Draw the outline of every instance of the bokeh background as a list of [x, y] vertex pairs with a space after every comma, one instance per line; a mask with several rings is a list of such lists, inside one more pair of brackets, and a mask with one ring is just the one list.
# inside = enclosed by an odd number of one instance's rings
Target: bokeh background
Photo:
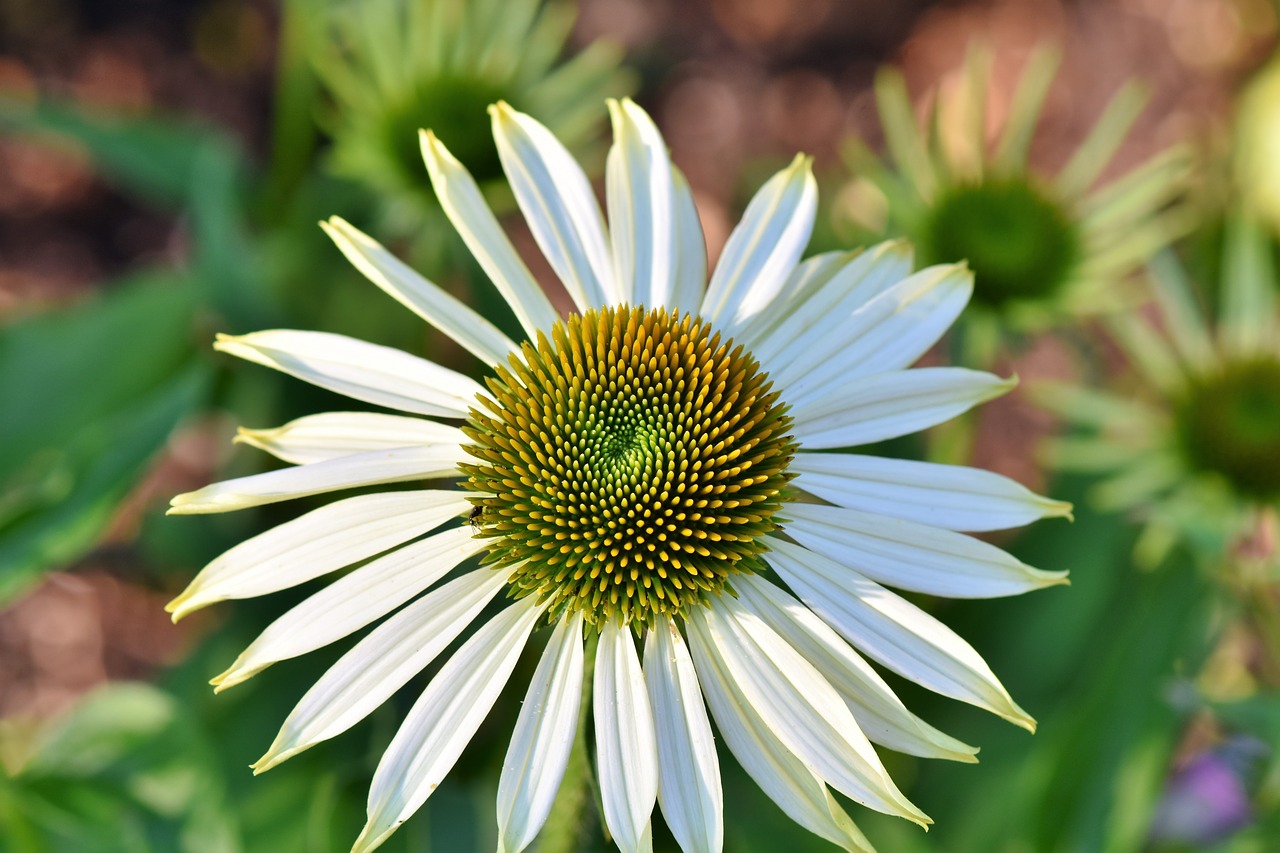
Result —
[[[335, 406], [325, 393], [211, 352], [212, 334], [281, 326], [343, 332], [469, 367], [460, 353], [350, 270], [315, 222], [339, 214], [384, 242], [434, 280], [496, 312], [494, 299], [430, 198], [427, 174], [415, 160], [416, 127], [434, 127], [508, 213], [482, 107], [500, 96], [552, 123], [599, 176], [608, 135], [602, 97], [631, 94], [652, 113], [692, 186], [713, 259], [756, 186], [800, 150], [813, 154], [823, 202], [812, 251], [855, 246], [894, 233], [887, 200], [860, 172], [852, 139], [873, 153], [885, 148], [874, 83], [882, 66], [898, 67], [922, 121], [936, 92], [955, 86], [976, 44], [991, 57], [986, 119], [993, 132], [1007, 120], [1019, 75], [1038, 47], [1055, 46], [1062, 58], [1030, 145], [1030, 168], [1051, 174], [1070, 158], [1119, 88], [1138, 79], [1148, 98], [1099, 180], [1104, 185], [1177, 144], [1195, 161], [1159, 205], [1180, 212], [1167, 252], [1213, 295], [1227, 225], [1280, 159], [1276, 78], [1277, 8], [1270, 0], [1022, 0], [983, 2], [836, 0], [582, 0], [541, 10], [558, 21], [531, 35], [501, 31], [503, 2], [429, 2], [451, 34], [445, 66], [428, 50], [385, 51], [385, 3], [230, 0], [1, 0], [0, 5], [0, 851], [345, 851], [362, 823], [367, 780], [422, 678], [359, 727], [258, 778], [248, 771], [296, 700], [338, 653], [329, 650], [284, 663], [217, 697], [206, 684], [268, 623], [311, 588], [211, 609], [173, 626], [162, 606], [219, 551], [298, 512], [273, 506], [222, 517], [164, 518], [168, 497], [220, 478], [264, 470], [267, 457], [229, 442], [238, 423], [260, 428]], [[1075, 430], [1037, 388], [1109, 386], [1130, 367], [1111, 323], [1072, 316], [982, 349], [998, 372], [1019, 374], [1021, 387], [953, 430], [884, 448], [890, 453], [980, 464], [1076, 505], [1075, 522], [1049, 521], [994, 540], [1036, 567], [1072, 570], [1072, 585], [1010, 600], [924, 603], [972, 642], [1041, 727], [1035, 736], [901, 683], [906, 704], [939, 727], [983, 749], [976, 767], [883, 755], [899, 786], [938, 822], [930, 833], [853, 806], [850, 812], [882, 851], [1280, 851], [1280, 594], [1274, 499], [1251, 502], [1242, 527], [1144, 552], [1144, 497], [1118, 509], [1092, 499], [1101, 474], [1062, 472], [1049, 448]], [[493, 793], [519, 695], [510, 689], [446, 783], [386, 849], [452, 851], [493, 849]], [[832, 850], [791, 824], [725, 756], [727, 851]], [[608, 850], [592, 814], [565, 850]], [[1119, 314], [1147, 318], [1139, 262]], [[1276, 231], [1262, 224], [1259, 246], [1273, 257]], [[942, 364], [972, 350], [945, 347], [928, 358]], [[509, 222], [522, 249], [534, 248], [517, 215]], [[661, 829], [655, 847], [676, 849]]]

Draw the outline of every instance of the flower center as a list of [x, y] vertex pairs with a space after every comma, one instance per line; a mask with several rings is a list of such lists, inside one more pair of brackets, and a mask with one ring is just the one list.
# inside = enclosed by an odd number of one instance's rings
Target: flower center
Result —
[[953, 188], [932, 209], [921, 237], [921, 251], [928, 263], [967, 261], [974, 272], [974, 300], [998, 308], [1012, 301], [1042, 299], [1053, 295], [1066, 280], [1079, 255], [1079, 241], [1075, 229], [1064, 211], [1030, 184], [1019, 180], [996, 180]]
[[431, 129], [482, 185], [502, 176], [501, 163], [491, 131], [486, 110], [489, 105], [505, 98], [511, 100], [510, 93], [486, 81], [462, 77], [443, 76], [421, 81], [402, 95], [399, 102], [388, 105], [377, 130], [387, 157], [400, 183], [418, 190], [431, 204], [435, 204], [435, 196], [423, 162], [418, 132], [421, 127]]
[[483, 411], [473, 410], [464, 430], [473, 443], [465, 447], [477, 462], [462, 466], [475, 492], [473, 520], [477, 535], [490, 537], [488, 563], [510, 569], [516, 594], [552, 599], [551, 615], [580, 609], [592, 624], [615, 618], [650, 623], [657, 614], [677, 614], [723, 590], [734, 573], [756, 571], [790, 474], [785, 470], [797, 447], [788, 432], [792, 421], [756, 360], [696, 317], [640, 308], [605, 308], [559, 322], [534, 346], [528, 343], [487, 381], [493, 399], [482, 398]]
[[1184, 450], [1193, 466], [1222, 474], [1241, 494], [1263, 499], [1280, 497], [1280, 361], [1269, 356], [1231, 365], [1192, 386], [1179, 409], [1179, 434]]

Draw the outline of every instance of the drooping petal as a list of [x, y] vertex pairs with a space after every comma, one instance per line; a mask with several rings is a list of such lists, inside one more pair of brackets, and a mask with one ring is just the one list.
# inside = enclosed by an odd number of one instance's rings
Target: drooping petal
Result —
[[425, 447], [407, 447], [365, 452], [215, 483], [195, 491], [178, 495], [172, 499], [168, 514], [201, 514], [225, 512], [348, 488], [454, 476], [458, 473], [457, 464], [471, 458], [457, 445], [437, 445]]
[[560, 620], [544, 652], [527, 691], [505, 758], [497, 796], [497, 817], [499, 832], [499, 853], [520, 853], [535, 837], [547, 819], [567, 766], [578, 723], [584, 671], [583, 620], [580, 612]]
[[723, 797], [719, 767], [713, 737], [698, 681], [688, 649], [674, 622], [668, 618], [649, 631], [644, 653], [644, 674], [655, 719], [659, 764], [659, 802], [667, 824], [684, 853], [719, 853], [723, 845]]
[[765, 183], [750, 202], [740, 222], [731, 233], [713, 273], [700, 313], [730, 335], [771, 303], [797, 264], [810, 238], [817, 204], [817, 190], [811, 167], [811, 158], [798, 154], [792, 164]]
[[900, 370], [911, 365], [932, 346], [953, 323], [968, 302], [973, 289], [973, 274], [961, 264], [930, 267], [895, 284], [868, 302], [857, 304], [851, 312], [844, 302], [812, 324], [798, 344], [771, 362], [770, 375], [794, 400], [821, 394], [843, 386], [850, 378]]
[[502, 362], [517, 345], [485, 318], [402, 262], [377, 242], [341, 218], [333, 217], [327, 222], [322, 222], [321, 226], [351, 263], [372, 282], [489, 366]]
[[259, 448], [287, 462], [302, 465], [370, 451], [439, 445], [459, 445], [468, 442], [465, 436], [458, 428], [421, 418], [368, 412], [332, 412], [301, 417], [279, 427], [267, 429], [239, 428], [235, 441]]
[[1016, 705], [982, 658], [969, 644], [933, 617], [855, 571], [800, 546], [774, 539], [765, 558], [803, 602], [856, 648], [893, 671], [937, 693], [981, 707], [1034, 732], [1034, 720]]
[[898, 751], [917, 756], [974, 762], [977, 750], [931, 726], [909, 711], [878, 673], [825, 623], [803, 604], [769, 581], [757, 575], [745, 575], [735, 579], [735, 588], [744, 604], [816, 668], [842, 697], [858, 724], [870, 740]]
[[622, 301], [616, 283], [602, 214], [586, 175], [571, 154], [545, 127], [529, 116], [515, 111], [503, 101], [489, 108], [499, 155], [518, 204], [538, 245], [581, 311], [594, 307], [618, 304]]
[[420, 807], [443, 780], [481, 724], [506, 683], [544, 606], [537, 604], [534, 596], [528, 596], [505, 609], [482, 627], [444, 665], [414, 705], [380, 761], [369, 791], [366, 824], [353, 847], [353, 853], [374, 850]]
[[874, 853], [873, 847], [828, 791], [822, 779], [787, 747], [771, 727], [754, 709], [735, 678], [725, 670], [720, 661], [696, 642], [691, 642], [690, 646], [701, 686], [718, 729], [741, 766], [763, 791], [793, 820], [810, 831], [846, 850], [861, 853]]
[[803, 449], [822, 449], [866, 444], [916, 432], [950, 419], [977, 405], [1007, 392], [1017, 383], [1016, 378], [1004, 379], [989, 373], [951, 367], [928, 367], [857, 377], [844, 384], [790, 400], [795, 424], [793, 434]]
[[619, 848], [626, 853], [651, 850], [651, 815], [659, 787], [658, 755], [654, 722], [644, 676], [629, 629], [611, 621], [601, 630], [594, 673], [593, 702], [599, 783], [605, 822]]
[[442, 208], [476, 260], [516, 315], [528, 337], [534, 341], [538, 332], [549, 330], [557, 318], [555, 310], [494, 216], [472, 176], [429, 130], [421, 136], [422, 152], [436, 193]]
[[692, 648], [705, 659], [714, 659], [716, 668], [740, 687], [750, 707], [773, 733], [823, 780], [857, 802], [881, 812], [904, 817], [923, 826], [931, 822], [897, 788], [842, 699], [821, 674], [760, 619], [730, 596], [719, 596], [709, 606], [694, 609], [686, 619]]
[[841, 453], [799, 453], [789, 467], [799, 475], [793, 485], [838, 506], [886, 515], [952, 530], [983, 531], [1020, 527], [1042, 517], [1070, 516], [1071, 504], [1039, 496], [1009, 478], [971, 467]]
[[372, 344], [338, 334], [290, 330], [269, 330], [241, 336], [218, 335], [215, 349], [276, 369], [348, 397], [403, 411], [440, 417], [465, 418], [481, 387], [467, 376], [396, 349]]
[[613, 260], [620, 297], [624, 303], [652, 308], [670, 306], [675, 292], [677, 229], [675, 185], [670, 160], [665, 143], [650, 117], [630, 99], [612, 100], [608, 104], [613, 128], [614, 142], [607, 159], [606, 190]]
[[372, 623], [424, 591], [466, 559], [484, 549], [484, 540], [473, 536], [467, 526], [445, 531], [398, 549], [355, 570], [325, 587], [277, 618], [238, 657], [229, 669], [213, 680], [218, 692], [244, 681], [276, 662], [300, 656], [340, 639]]
[[343, 732], [366, 717], [433, 660], [456, 638], [505, 584], [504, 574], [482, 567], [441, 586], [385, 621], [347, 652], [309, 689], [287, 718], [267, 753], [253, 765], [255, 773], [264, 772], [303, 750]]
[[428, 490], [381, 493], [354, 497], [326, 505], [240, 543], [209, 563], [182, 593], [166, 606], [175, 621], [196, 610], [223, 599], [253, 597], [289, 588], [380, 553], [408, 541], [467, 511], [469, 504], [462, 492]]

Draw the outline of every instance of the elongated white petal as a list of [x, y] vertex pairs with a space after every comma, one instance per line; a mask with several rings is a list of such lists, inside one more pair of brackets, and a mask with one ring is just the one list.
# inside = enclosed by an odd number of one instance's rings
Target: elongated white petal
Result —
[[886, 515], [953, 530], [982, 531], [1019, 527], [1042, 517], [1070, 516], [1071, 504], [1039, 496], [1010, 479], [985, 470], [960, 466], [841, 453], [800, 453], [791, 463], [790, 470], [799, 474], [793, 485], [836, 505]]
[[846, 850], [874, 853], [871, 845], [831, 795], [822, 779], [787, 747], [771, 727], [754, 709], [735, 678], [725, 670], [720, 660], [707, 652], [704, 646], [692, 640], [690, 646], [700, 684], [719, 731], [742, 767], [765, 793], [795, 822]]
[[472, 176], [429, 130], [421, 136], [422, 151], [435, 191], [444, 211], [474, 257], [516, 315], [530, 340], [536, 340], [537, 333], [549, 330], [557, 318], [555, 310], [494, 216]]
[[952, 367], [934, 367], [898, 371], [856, 378], [841, 386], [790, 401], [795, 422], [794, 436], [804, 449], [822, 449], [866, 444], [915, 432], [948, 420], [981, 403], [1003, 394], [1016, 385], [1016, 378], [1005, 380], [988, 373]]
[[707, 254], [705, 238], [701, 222], [688, 181], [677, 167], [672, 166], [672, 172], [675, 185], [676, 253], [674, 291], [668, 302], [668, 307], [684, 313], [697, 314], [704, 296], [707, 280]]
[[501, 363], [516, 345], [493, 324], [456, 298], [403, 263], [377, 242], [341, 218], [333, 217], [327, 222], [322, 222], [321, 226], [351, 263], [372, 282], [489, 366]]
[[196, 576], [186, 590], [166, 606], [175, 621], [195, 610], [224, 599], [253, 597], [292, 587], [400, 545], [467, 511], [469, 504], [462, 492], [429, 490], [382, 493], [355, 497], [326, 505], [238, 544], [211, 562]]
[[655, 719], [659, 764], [659, 802], [668, 826], [684, 853], [719, 853], [723, 845], [723, 798], [719, 768], [713, 737], [698, 681], [688, 649], [674, 622], [669, 619], [661, 621], [649, 632], [644, 652], [644, 674]]
[[287, 718], [267, 753], [253, 765], [255, 773], [263, 772], [311, 746], [342, 733], [366, 717], [433, 660], [456, 638], [505, 584], [505, 574], [482, 567], [441, 586], [385, 621], [347, 652], [310, 688]]
[[831, 628], [800, 602], [772, 583], [758, 575], [742, 575], [733, 582], [742, 602], [819, 671], [843, 699], [860, 727], [871, 741], [908, 754], [974, 763], [977, 750], [937, 730], [909, 711], [874, 669]]
[[438, 445], [425, 447], [408, 447], [365, 452], [215, 483], [195, 491], [178, 495], [171, 499], [169, 514], [201, 514], [225, 512], [348, 488], [438, 478], [458, 474], [457, 465], [469, 458], [459, 445]]
[[443, 666], [411, 710], [380, 761], [371, 784], [368, 801], [367, 822], [353, 848], [353, 853], [375, 849], [421, 806], [447, 774], [488, 713], [508, 679], [536, 621], [545, 608], [530, 595], [512, 605], [490, 620]]
[[773, 538], [766, 558], [790, 587], [818, 615], [860, 651], [899, 674], [935, 692], [983, 708], [1034, 732], [1035, 721], [1016, 705], [979, 654], [970, 645], [935, 618], [853, 570], [797, 545]]
[[504, 102], [490, 107], [494, 135], [501, 161], [519, 206], [537, 243], [553, 269], [565, 285], [580, 310], [619, 303], [621, 299], [615, 282], [602, 214], [586, 175], [570, 153], [545, 127], [529, 116], [517, 112]]
[[659, 782], [658, 756], [653, 717], [643, 671], [628, 629], [609, 621], [600, 633], [593, 683], [593, 708], [597, 749], [598, 775], [605, 822], [619, 848], [626, 853], [651, 850], [651, 814], [657, 797]]
[[650, 117], [630, 99], [612, 100], [607, 101], [613, 128], [614, 142], [608, 155], [606, 171], [606, 191], [612, 251], [619, 296], [625, 303], [653, 308], [668, 306], [674, 294], [677, 231], [675, 189], [671, 166], [665, 143]]
[[730, 596], [720, 596], [707, 607], [694, 609], [687, 621], [691, 645], [706, 657], [715, 658], [717, 668], [739, 685], [751, 708], [780, 740], [828, 784], [865, 806], [927, 825], [930, 819], [909, 802], [896, 787], [843, 700], [820, 673], [759, 618]]
[[474, 537], [467, 525], [442, 532], [398, 549], [359, 568], [325, 587], [275, 620], [249, 645], [228, 670], [213, 680], [218, 692], [246, 680], [275, 662], [296, 657], [325, 646], [370, 624], [416, 596], [443, 577], [465, 559], [481, 551], [485, 540]]
[[465, 418], [475, 398], [483, 390], [476, 382], [465, 375], [401, 351], [330, 333], [288, 330], [270, 330], [239, 336], [218, 335], [215, 349], [276, 369], [348, 397], [404, 411], [440, 417]]
[[953, 598], [984, 598], [1014, 595], [1049, 586], [1067, 583], [1066, 572], [1047, 572], [1030, 567], [999, 548], [965, 534], [904, 520], [848, 508], [796, 503], [788, 506], [787, 534], [813, 552], [820, 553], [876, 581], [902, 589]]
[[[880, 243], [865, 250], [853, 252], [829, 252], [806, 259], [794, 270], [769, 311], [756, 315], [744, 328], [740, 338], [771, 372], [784, 367], [804, 349], [813, 328], [826, 317], [833, 314], [847, 316], [908, 276], [911, 271], [913, 253], [909, 243], [899, 240]], [[806, 361], [811, 369], [814, 362]]]
[[305, 416], [279, 427], [267, 429], [239, 429], [235, 440], [261, 449], [285, 461], [295, 464], [307, 464], [365, 452], [417, 446], [460, 445], [468, 441], [464, 434], [455, 427], [420, 418], [368, 412], [332, 412]]
[[715, 269], [700, 312], [703, 316], [731, 334], [771, 303], [797, 264], [810, 238], [817, 204], [817, 190], [811, 167], [811, 158], [798, 154], [791, 165], [774, 176], [762, 186], [748, 206], [740, 222], [731, 233]]
[[969, 300], [973, 285], [972, 273], [961, 265], [932, 266], [903, 280], [849, 312], [846, 301], [811, 324], [800, 343], [771, 363], [770, 375], [794, 400], [822, 394], [844, 386], [850, 378], [903, 369], [916, 361], [952, 325]]
[[519, 853], [533, 840], [547, 819], [567, 766], [578, 723], [584, 670], [583, 619], [580, 612], [560, 620], [544, 652], [527, 691], [505, 758], [497, 796], [497, 815], [500, 853]]

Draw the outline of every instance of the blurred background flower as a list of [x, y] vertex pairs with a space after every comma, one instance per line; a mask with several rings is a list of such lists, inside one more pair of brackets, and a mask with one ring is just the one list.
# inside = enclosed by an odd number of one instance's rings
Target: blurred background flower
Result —
[[[276, 327], [322, 328], [399, 347], [473, 374], [477, 363], [361, 282], [314, 223], [334, 214], [383, 237], [445, 290], [462, 294], [482, 277], [424, 199], [413, 131], [429, 125], [460, 155], [470, 132], [413, 111], [499, 96], [553, 124], [588, 164], [605, 146], [597, 93], [633, 91], [661, 129], [693, 192], [713, 262], [754, 187], [799, 150], [812, 154], [823, 200], [811, 251], [850, 250], [872, 230], [901, 229], [903, 206], [842, 160], [843, 141], [856, 136], [884, 164], [903, 143], [885, 137], [874, 80], [885, 66], [897, 126], [911, 129], [939, 186], [956, 192], [982, 163], [983, 185], [1051, 216], [1012, 216], [1013, 224], [1063, 236], [1071, 252], [1027, 255], [1053, 299], [995, 298], [968, 323], [1018, 347], [997, 360], [1023, 383], [972, 424], [964, 455], [1077, 506], [1076, 522], [995, 537], [1025, 563], [1072, 569], [1072, 587], [1020, 603], [949, 601], [922, 604], [968, 638], [1041, 724], [1034, 740], [893, 681], [915, 712], [983, 749], [976, 767], [883, 754], [894, 780], [938, 822], [928, 835], [870, 817], [864, 833], [883, 851], [1200, 850], [1265, 853], [1280, 835], [1280, 765], [1274, 749], [1237, 766], [1228, 747], [1242, 737], [1280, 744], [1275, 535], [1251, 467], [1190, 451], [1176, 424], [1191, 432], [1263, 423], [1275, 397], [1264, 385], [1251, 415], [1224, 417], [1256, 372], [1223, 338], [1224, 260], [1253, 245], [1243, 276], [1256, 284], [1274, 245], [1276, 5], [1272, 0], [910, 0], [893, 4], [828, 0], [582, 0], [574, 5], [478, 3], [314, 3], [303, 0], [7, 0], [0, 11], [0, 562], [0, 848], [24, 850], [335, 850], [360, 829], [369, 774], [426, 679], [414, 681], [345, 738], [298, 756], [293, 773], [252, 778], [243, 769], [267, 746], [244, 718], [280, 720], [324, 666], [304, 659], [278, 664], [272, 682], [210, 697], [207, 679], [310, 587], [172, 626], [158, 609], [197, 569], [232, 544], [291, 517], [270, 506], [197, 526], [158, 517], [171, 494], [260, 470], [249, 454], [229, 454], [234, 419], [271, 424], [332, 407], [332, 397], [209, 358], [212, 333]], [[516, 714], [502, 701], [426, 809], [386, 849], [493, 850], [493, 791]], [[798, 829], [726, 760], [726, 851], [830, 850]], [[1109, 474], [1048, 467], [1033, 451], [1051, 436], [1088, 443], [1130, 468], [1171, 463], [1175, 472], [1136, 473], [1128, 500]], [[1141, 449], [1113, 416], [1082, 403], [1048, 413], [1027, 399], [1045, 380], [1157, 413]], [[1158, 278], [1183, 277], [1204, 358], [1169, 316], [1162, 284], [1149, 293], [1135, 276], [1191, 212], [1196, 230], [1154, 259]], [[932, 364], [991, 358], [1000, 348], [968, 333], [925, 355]], [[549, 826], [542, 853], [593, 849], [599, 826]], [[1176, 382], [1151, 383], [1137, 336], [1174, 355]], [[978, 219], [963, 215], [921, 252], [966, 252], [981, 282], [979, 250], [944, 245]], [[1103, 258], [1099, 303], [1074, 298], [1086, 257]], [[1098, 125], [1115, 148], [1104, 166], [1098, 149], [1069, 165]], [[1212, 424], [1178, 406], [1189, 393], [1211, 396]], [[871, 449], [921, 458], [938, 436]], [[1224, 227], [1221, 210], [1240, 205], [1259, 225]], [[1173, 495], [1217, 494], [1170, 517]], [[534, 239], [516, 221], [503, 222], [526, 257]], [[1028, 86], [1045, 90], [1038, 116], [1026, 109]], [[547, 267], [529, 267], [563, 308]], [[1104, 210], [1124, 227], [1083, 229]], [[1134, 555], [1164, 555], [1158, 571], [1142, 571]], [[993, 170], [1003, 145], [1018, 154], [1006, 172]], [[449, 43], [411, 51], [417, 31]], [[513, 681], [528, 681], [538, 661], [526, 656]], [[936, 200], [923, 186], [902, 185], [903, 195]], [[1146, 108], [1137, 112], [1132, 80], [1146, 87]], [[492, 321], [514, 335], [514, 318], [493, 312]], [[1106, 306], [1114, 321], [1080, 319]], [[1070, 194], [1053, 182], [1075, 172]], [[660, 832], [655, 850], [677, 849]], [[1019, 125], [1028, 138], [1002, 142]]]

